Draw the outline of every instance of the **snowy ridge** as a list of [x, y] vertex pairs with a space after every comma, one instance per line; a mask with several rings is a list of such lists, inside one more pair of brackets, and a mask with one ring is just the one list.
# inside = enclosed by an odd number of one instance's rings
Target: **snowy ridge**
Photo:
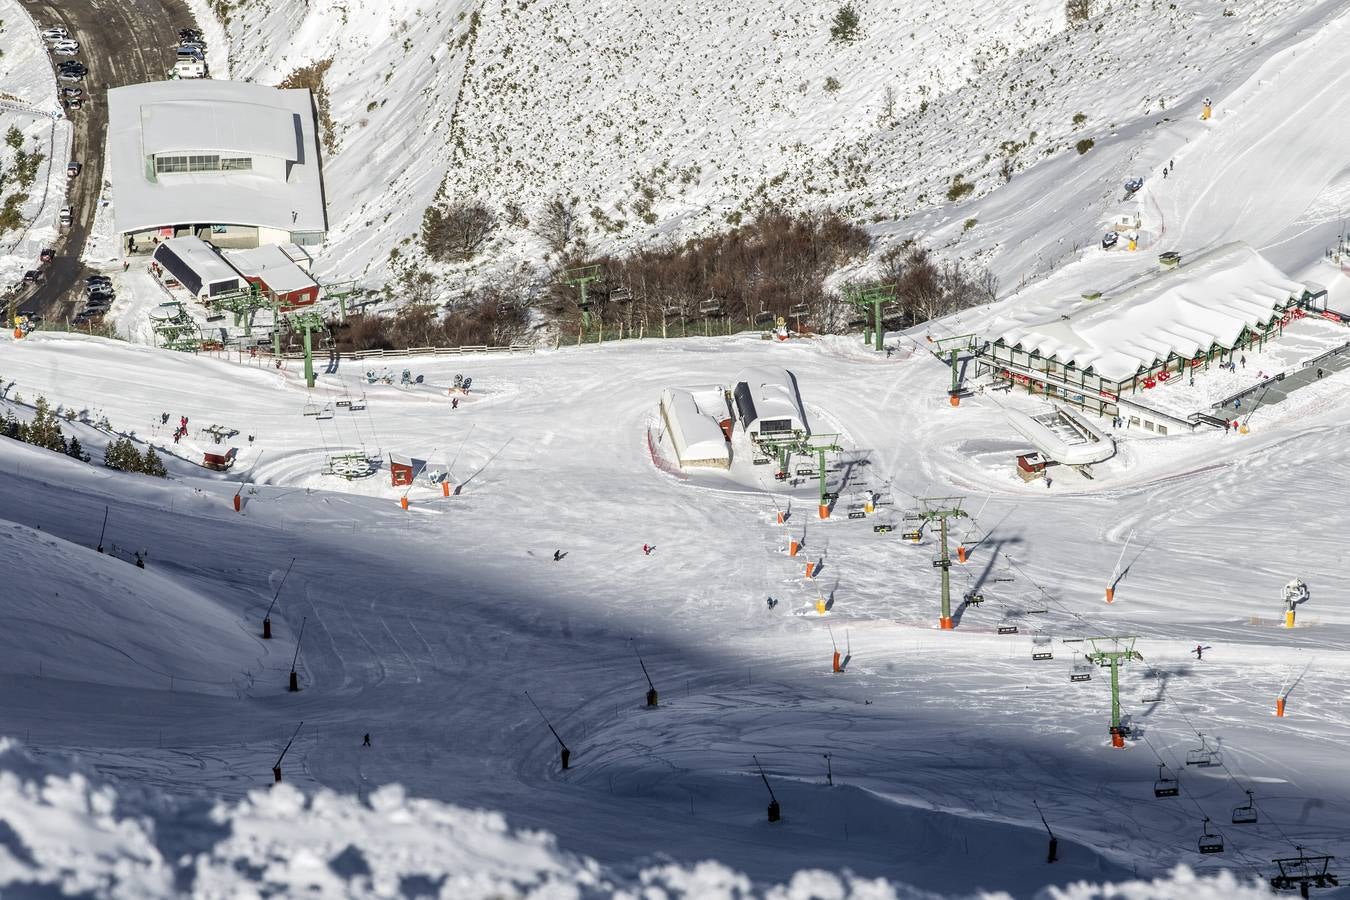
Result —
[[[150, 900], [188, 895], [203, 898], [263, 896], [484, 898], [636, 897], [874, 900], [939, 897], [885, 881], [805, 870], [783, 885], [762, 886], [714, 861], [691, 866], [663, 865], [621, 872], [560, 850], [550, 834], [511, 829], [501, 815], [411, 798], [395, 785], [383, 787], [364, 800], [325, 790], [308, 795], [288, 785], [256, 790], [237, 803], [168, 796], [130, 785], [110, 785], [75, 762], [45, 754], [38, 757], [10, 739], [0, 738], [0, 886], [29, 896], [54, 894]], [[1229, 874], [1199, 878], [1182, 866], [1167, 879], [1111, 885], [1078, 884], [1045, 892], [1053, 900], [1178, 897], [1194, 900], [1244, 900], [1272, 895]]]

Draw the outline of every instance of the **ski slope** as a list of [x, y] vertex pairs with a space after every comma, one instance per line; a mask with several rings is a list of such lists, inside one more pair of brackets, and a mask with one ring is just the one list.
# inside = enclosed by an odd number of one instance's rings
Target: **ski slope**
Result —
[[[924, 352], [877, 356], [844, 338], [771, 345], [755, 337], [618, 344], [526, 356], [408, 360], [423, 388], [372, 387], [346, 363], [309, 393], [295, 372], [179, 355], [96, 339], [40, 335], [0, 344], [0, 365], [14, 394], [90, 411], [186, 456], [192, 451], [153, 431], [161, 413], [232, 425], [256, 438], [229, 477], [185, 467], [169, 483], [105, 471], [10, 441], [0, 441], [0, 497], [9, 533], [48, 536], [69, 566], [120, 565], [156, 605], [162, 577], [194, 600], [160, 628], [110, 586], [99, 617], [74, 621], [80, 640], [134, 633], [175, 671], [189, 651], [202, 657], [198, 684], [34, 669], [32, 657], [5, 657], [1, 705], [7, 731], [46, 753], [74, 751], [104, 779], [177, 795], [203, 790], [238, 799], [268, 783], [268, 769], [299, 721], [306, 723], [284, 766], [288, 783], [365, 798], [391, 782], [415, 796], [502, 812], [511, 826], [551, 831], [562, 849], [617, 867], [716, 860], [761, 885], [787, 882], [798, 868], [842, 870], [951, 895], [992, 888], [1027, 897], [1046, 884], [1159, 877], [1176, 865], [1252, 878], [1297, 844], [1345, 854], [1350, 786], [1337, 763], [1350, 725], [1340, 702], [1350, 684], [1339, 538], [1346, 481], [1343, 373], [1253, 417], [1250, 435], [1199, 434], [1162, 440], [1117, 434], [1123, 451], [1090, 482], [1059, 475], [1051, 489], [1014, 478], [1011, 458], [1022, 447], [992, 395], [946, 404], [946, 370]], [[866, 457], [829, 522], [813, 518], [815, 484], [793, 487], [789, 527], [774, 525], [773, 482], [731, 490], [673, 478], [653, 465], [646, 437], [663, 386], [726, 380], [748, 365], [785, 365], [796, 374], [814, 427], [836, 429]], [[956, 632], [938, 632], [933, 537], [916, 546], [842, 515], [865, 485], [883, 489], [880, 520], [898, 525], [916, 496], [964, 495], [975, 520], [956, 525], [973, 556], [952, 574], [956, 595], [978, 585], [986, 602], [960, 611]], [[306, 403], [365, 392], [361, 438], [387, 451], [454, 463], [455, 496], [419, 483], [403, 511], [386, 473], [354, 483], [319, 474], [326, 443], [357, 439], [356, 419], [304, 417]], [[1136, 634], [1145, 660], [1122, 671], [1122, 706], [1140, 735], [1125, 752], [1109, 747], [1106, 673], [1080, 685], [1067, 678], [1083, 637]], [[90, 555], [107, 505], [110, 541], [148, 548], [148, 569]], [[1313, 591], [1295, 630], [1280, 629], [1282, 585], [1299, 576]], [[1182, 764], [1199, 731], [1222, 743], [1225, 767], [1201, 771]], [[53, 565], [10, 565], [19, 615]], [[1194, 852], [1205, 815], [1222, 829], [1231, 849], [1219, 858]], [[1153, 799], [1158, 758], [1182, 772], [1183, 798]], [[784, 822], [770, 827], [752, 755], [760, 759], [783, 806]], [[574, 754], [567, 773], [525, 691], [548, 716]], [[1035, 800], [1059, 836], [1062, 862], [1048, 868]], [[637, 651], [661, 690], [661, 709], [644, 711]], [[453, 411], [443, 390], [457, 372], [473, 376], [475, 391]], [[1252, 788], [1263, 816], [1257, 827], [1226, 824]], [[256, 631], [292, 557], [268, 643]], [[299, 695], [284, 690], [300, 628]], [[830, 673], [831, 637], [848, 653], [844, 674]], [[1125, 549], [1114, 605], [1102, 592]], [[784, 554], [788, 534], [806, 533], [804, 555]], [[1038, 637], [1053, 647], [1053, 661], [1029, 659]], [[1289, 690], [1289, 717], [1273, 717], [1275, 696]], [[814, 582], [802, 578], [804, 558], [824, 564]], [[824, 753], [831, 753], [835, 786], [825, 785]]]

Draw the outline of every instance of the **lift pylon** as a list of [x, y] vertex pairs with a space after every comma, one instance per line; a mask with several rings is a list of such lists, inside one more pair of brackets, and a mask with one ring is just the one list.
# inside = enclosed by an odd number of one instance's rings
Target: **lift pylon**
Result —
[[1134, 649], [1135, 637], [1131, 636], [1087, 638], [1093, 649], [1087, 656], [1100, 667], [1109, 668], [1111, 673], [1112, 715], [1110, 731], [1113, 747], [1123, 748], [1125, 731], [1121, 726], [1120, 717], [1119, 678], [1118, 674], [1120, 665], [1133, 660], [1143, 660], [1142, 654]]
[[[873, 283], [868, 285], [846, 288], [844, 292], [846, 300], [859, 310], [864, 317], [864, 344], [874, 341], [874, 348], [879, 351], [884, 349], [884, 330], [882, 322], [882, 306], [894, 302], [896, 297], [896, 288], [894, 284]], [[870, 312], [871, 320], [866, 319]]]
[[915, 514], [917, 518], [926, 522], [937, 522], [939, 527], [939, 558], [933, 561], [933, 567], [940, 569], [941, 581], [941, 605], [940, 628], [948, 631], [954, 627], [950, 599], [950, 575], [951, 561], [948, 545], [949, 520], [969, 516], [960, 508], [964, 498], [958, 497], [939, 497], [935, 498], [918, 498], [919, 507]]
[[590, 303], [587, 292], [587, 285], [598, 280], [602, 277], [600, 264], [579, 267], [564, 271], [564, 283], [577, 288], [579, 292], [578, 306], [581, 310], [583, 319], [583, 329], [588, 331], [590, 324]]

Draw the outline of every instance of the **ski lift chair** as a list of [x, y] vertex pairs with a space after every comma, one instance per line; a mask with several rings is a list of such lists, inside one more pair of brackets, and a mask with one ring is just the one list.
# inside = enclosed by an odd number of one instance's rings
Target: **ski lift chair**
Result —
[[1245, 805], [1235, 807], [1232, 814], [1232, 824], [1255, 824], [1258, 820], [1258, 814], [1253, 801], [1253, 792], [1249, 790], [1245, 792], [1248, 799]]
[[764, 327], [773, 323], [774, 319], [774, 314], [766, 310], [762, 310], [754, 315], [754, 324], [759, 327]]
[[703, 301], [699, 305], [699, 310], [702, 315], [716, 317], [723, 315], [721, 302], [713, 298]]
[[1220, 755], [1217, 750], [1209, 749], [1204, 734], [1199, 734], [1202, 742], [1201, 747], [1187, 752], [1186, 766], [1211, 767], [1221, 764]]
[[1214, 854], [1224, 852], [1223, 835], [1209, 831], [1210, 820], [1207, 816], [1204, 820], [1203, 832], [1198, 841], [1198, 851], [1202, 854]]
[[1159, 763], [1159, 775], [1154, 784], [1154, 792], [1155, 798], [1175, 797], [1179, 795], [1179, 782], [1177, 778], [1167, 776], [1166, 764]]
[[313, 403], [306, 403], [302, 409], [302, 414], [305, 416], [319, 416], [322, 409], [319, 404]]
[[1092, 664], [1086, 660], [1074, 663], [1070, 675], [1070, 681], [1075, 683], [1086, 682], [1092, 680]]
[[334, 408], [332, 404], [326, 404], [320, 411], [316, 413], [316, 420], [326, 420], [334, 418]]
[[1018, 633], [1018, 627], [1016, 623], [1010, 620], [1005, 619], [998, 624], [996, 630], [998, 635], [1009, 635]]
[[1031, 655], [1032, 661], [1044, 661], [1053, 659], [1053, 653], [1050, 646], [1050, 637], [1034, 637]]

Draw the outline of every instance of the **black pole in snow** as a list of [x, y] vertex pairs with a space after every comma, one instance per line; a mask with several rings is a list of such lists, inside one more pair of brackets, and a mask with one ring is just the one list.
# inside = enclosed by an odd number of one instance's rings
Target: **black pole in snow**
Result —
[[644, 675], [649, 685], [649, 690], [646, 695], [646, 704], [648, 708], [654, 708], [658, 706], [659, 695], [649, 674], [645, 667], [645, 663], [640, 655], [635, 651]]
[[1057, 861], [1057, 839], [1050, 828], [1046, 819], [1037, 802], [1033, 799], [1033, 805], [1035, 806], [1049, 837], [1049, 843], [1047, 857], [1047, 863], [1053, 863]]
[[287, 579], [296, 559], [297, 558], [293, 557], [276, 590], [272, 601], [268, 608], [263, 621], [263, 636], [266, 640], [271, 638], [271, 627], [270, 614], [276, 603], [279, 597], [279, 594]]
[[289, 678], [289, 691], [296, 692], [299, 690], [298, 683], [298, 676], [295, 668], [298, 661], [298, 655], [303, 637], [303, 632], [307, 621], [307, 617], [302, 619], [302, 627], [297, 639], [297, 643]]
[[289, 750], [303, 725], [303, 720], [302, 720], [278, 758], [272, 770], [274, 777], [274, 783], [280, 783], [282, 779], [280, 766], [284, 757]]
[[560, 747], [562, 768], [565, 770], [569, 768], [570, 754], [570, 750], [561, 738], [556, 730], [537, 704], [526, 690], [525, 696], [536, 710], [557, 741]]
[[99, 541], [96, 549], [98, 553], [104, 553], [104, 546], [103, 542], [106, 531], [106, 527], [109, 515], [109, 507], [105, 505], [105, 514], [100, 533]]
[[751, 755], [758, 769], [762, 779], [769, 793], [771, 800], [768, 806], [767, 813], [768, 820], [770, 823], [779, 821], [781, 814], [780, 806], [764, 771], [756, 756]]

